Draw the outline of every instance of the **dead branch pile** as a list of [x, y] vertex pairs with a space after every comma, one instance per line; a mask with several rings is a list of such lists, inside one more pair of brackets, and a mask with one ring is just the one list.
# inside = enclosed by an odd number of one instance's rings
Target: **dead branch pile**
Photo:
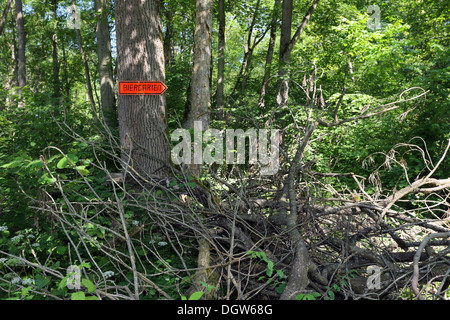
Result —
[[[410, 182], [407, 187], [389, 193], [381, 188], [376, 178], [382, 167], [376, 169], [370, 177], [361, 177], [351, 173], [317, 173], [304, 160], [304, 153], [316, 127], [340, 125], [348, 121], [338, 119], [336, 111], [333, 121], [328, 123], [318, 118], [299, 129], [298, 145], [293, 147], [291, 158], [284, 152], [284, 162], [279, 173], [273, 176], [241, 175], [237, 169], [227, 177], [212, 170], [208, 172], [209, 182], [195, 181], [176, 169], [172, 178], [138, 177], [131, 166], [121, 163], [121, 174], [111, 174], [100, 162], [93, 165], [106, 174], [105, 186], [112, 190], [112, 196], [106, 199], [96, 192], [97, 187], [80, 173], [80, 183], [91, 191], [91, 197], [81, 201], [72, 201], [68, 195], [69, 182], [55, 175], [54, 190], [57, 194], [44, 190], [35, 207], [67, 235], [72, 260], [90, 261], [97, 289], [95, 294], [102, 299], [137, 299], [144, 291], [155, 290], [161, 299], [175, 299], [196, 291], [205, 291], [204, 297], [212, 299], [296, 299], [315, 292], [324, 298], [347, 299], [395, 299], [404, 297], [442, 299], [448, 298], [450, 279], [450, 179], [436, 179], [432, 176], [447, 155], [450, 143], [439, 161], [434, 164], [423, 149], [411, 144], [396, 145], [386, 156], [385, 168], [394, 162], [401, 163], [396, 157], [398, 148], [405, 147], [419, 151], [422, 156], [426, 173]], [[122, 285], [104, 279], [104, 272], [91, 253], [94, 249], [106, 257], [122, 277]], [[31, 256], [16, 256], [29, 267], [42, 270], [62, 279], [66, 275], [60, 270], [52, 270]], [[359, 190], [336, 189], [326, 180], [331, 177], [338, 179], [352, 176]], [[158, 243], [166, 243], [178, 259], [175, 263], [164, 258]], [[177, 279], [169, 284], [163, 285], [154, 280], [163, 274]], [[395, 108], [398, 101], [374, 110], [370, 115], [375, 115]], [[88, 230], [92, 225], [104, 231], [104, 238], [94, 237]], [[369, 194], [366, 189], [369, 182], [380, 187], [376, 194]], [[421, 206], [408, 206], [412, 194]], [[167, 293], [173, 286], [177, 288], [179, 297]], [[128, 211], [139, 212], [130, 219]], [[119, 164], [121, 158], [111, 155]]]

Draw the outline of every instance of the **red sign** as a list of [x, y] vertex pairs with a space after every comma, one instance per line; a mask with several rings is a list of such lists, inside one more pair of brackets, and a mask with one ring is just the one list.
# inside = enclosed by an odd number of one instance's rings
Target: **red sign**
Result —
[[161, 95], [167, 90], [167, 86], [163, 82], [159, 81], [119, 81], [119, 85], [118, 90], [119, 95]]

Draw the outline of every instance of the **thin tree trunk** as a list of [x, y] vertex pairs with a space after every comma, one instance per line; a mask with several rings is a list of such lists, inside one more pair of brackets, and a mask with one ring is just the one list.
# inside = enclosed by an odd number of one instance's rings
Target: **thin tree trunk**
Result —
[[192, 62], [193, 66], [191, 84], [191, 109], [185, 120], [186, 127], [190, 128], [194, 128], [194, 121], [201, 121], [203, 130], [208, 130], [210, 118], [211, 95], [210, 90], [211, 50], [212, 45], [211, 40], [213, 8], [213, 0], [197, 0], [196, 5], [196, 11], [193, 55]]
[[24, 22], [22, 6], [22, 0], [15, 0], [16, 16], [16, 22], [18, 38], [18, 77], [19, 93], [26, 84], [26, 59], [25, 50], [26, 46], [25, 41], [25, 35]]
[[59, 72], [58, 49], [57, 36], [56, 32], [55, 32], [52, 37], [52, 57], [53, 73], [52, 77], [53, 87], [53, 93], [54, 105], [58, 106], [59, 104], [58, 97], [59, 99], [60, 93], [59, 76]]
[[353, 68], [351, 60], [349, 59], [348, 63], [349, 71], [350, 76], [353, 82], [355, 82], [356, 81], [353, 73], [354, 73], [353, 70]]
[[[166, 98], [164, 94], [155, 96], [145, 95], [118, 95], [118, 109], [119, 129], [122, 152], [122, 159], [131, 166], [124, 169], [129, 173], [137, 173], [145, 178], [151, 175], [166, 177], [169, 173], [166, 167], [170, 160], [170, 146], [167, 123]], [[162, 28], [160, 14], [160, 0], [128, 0], [126, 1], [117, 1], [115, 5], [117, 42], [117, 76], [119, 81], [165, 81], [165, 67]]]
[[288, 72], [291, 57], [291, 53], [294, 47], [301, 35], [310, 19], [320, 0], [314, 0], [296, 31], [291, 40], [292, 14], [293, 0], [283, 0], [282, 15], [282, 22], [280, 40], [280, 50], [279, 55], [280, 63], [278, 77], [279, 75], [278, 90], [276, 101], [278, 105], [284, 105], [288, 103], [289, 85], [288, 79], [289, 77], [289, 70]]
[[[293, 243], [294, 255], [292, 266], [290, 270], [286, 287], [280, 298], [282, 300], [289, 300], [306, 288], [309, 283], [308, 273], [314, 271], [314, 264], [311, 259], [305, 243], [298, 229], [297, 222], [298, 224], [298, 208], [296, 200], [295, 187], [295, 178], [299, 169], [299, 164], [302, 158], [305, 149], [317, 124], [312, 122], [307, 128], [305, 134], [300, 142], [288, 174], [287, 181], [287, 187], [284, 194], [289, 198], [290, 213], [287, 220], [287, 226], [290, 231], [289, 233]], [[320, 0], [314, 0], [292, 38], [291, 39], [292, 9], [293, 0], [283, 0], [282, 22], [280, 42], [280, 56], [279, 81], [277, 97], [277, 105], [283, 105], [287, 104], [288, 100], [289, 85], [288, 81], [290, 60], [292, 50], [310, 19], [319, 1]]]
[[[190, 84], [191, 88], [191, 93], [190, 112], [186, 112], [185, 124], [188, 128], [206, 130], [209, 128], [211, 100], [211, 60], [212, 40], [211, 36], [212, 30], [213, 4], [213, 0], [196, 0], [196, 12], [194, 38], [192, 79]], [[201, 236], [198, 240], [199, 248], [198, 263], [198, 267], [202, 268], [195, 273], [191, 290], [199, 290], [203, 287], [201, 282], [209, 283], [209, 273], [208, 269], [202, 269], [210, 266], [210, 249], [207, 240]], [[197, 164], [193, 161], [188, 167], [189, 174], [198, 178], [200, 177], [202, 164]], [[198, 123], [201, 123], [201, 128], [197, 128]], [[197, 121], [197, 125], [193, 124]]]
[[299, 169], [299, 165], [303, 157], [304, 151], [307, 146], [312, 134], [316, 127], [316, 123], [312, 123], [306, 129], [305, 134], [300, 142], [288, 174], [287, 181], [287, 186], [285, 189], [285, 195], [289, 200], [289, 206], [290, 212], [287, 219], [287, 226], [289, 230], [289, 234], [292, 240], [294, 251], [293, 263], [289, 274], [287, 283], [284, 291], [280, 298], [282, 300], [292, 300], [294, 296], [304, 290], [309, 283], [308, 272], [311, 266], [311, 260], [305, 243], [298, 229], [298, 213], [296, 197], [296, 190], [294, 181]]
[[0, 23], [0, 36], [3, 32], [4, 26], [6, 22], [7, 16], [11, 6], [11, 0], [7, 0], [9, 1], [7, 2], [1, 18]]
[[[80, 29], [75, 27], [75, 31], [79, 48], [79, 49], [84, 67], [85, 73], [86, 87], [86, 91], [87, 99], [90, 103], [93, 114], [95, 120], [98, 121], [98, 116], [96, 108], [95, 100], [94, 100], [91, 82], [90, 75], [89, 67], [85, 52], [84, 51], [82, 38]], [[75, 5], [75, 0], [72, 0], [72, 3], [74, 7]]]
[[[12, 32], [11, 56], [12, 62], [12, 84], [13, 86], [17, 86], [19, 85], [18, 74], [18, 55], [17, 42], [17, 38], [15, 32]], [[16, 24], [17, 25], [15, 17], [11, 14], [11, 23], [13, 31], [16, 27], [17, 29]]]
[[221, 119], [223, 119], [225, 114], [224, 109], [224, 82], [225, 60], [225, 49], [226, 45], [225, 30], [226, 25], [225, 8], [225, 0], [219, 0], [218, 5], [219, 26], [218, 39], [218, 60], [217, 79], [216, 102], [217, 111], [218, 111]]
[[173, 39], [174, 33], [172, 19], [173, 21], [174, 14], [173, 9], [172, 11], [170, 7], [164, 9], [164, 15], [166, 18], [166, 31], [164, 37], [164, 54], [166, 66], [166, 68], [174, 63], [174, 56]]
[[252, 58], [254, 50], [257, 44], [261, 41], [263, 37], [260, 37], [258, 41], [255, 37], [253, 44], [252, 43], [252, 37], [253, 31], [259, 11], [260, 4], [260, 0], [256, 4], [254, 13], [249, 28], [246, 47], [244, 57], [233, 91], [233, 93], [238, 90], [239, 85], [241, 86], [240, 93], [242, 94], [246, 88], [246, 84], [248, 76]]
[[108, 21], [108, 8], [109, 0], [96, 0], [97, 24], [97, 46], [98, 66], [100, 82], [100, 94], [101, 108], [105, 122], [110, 127], [114, 127], [116, 124], [116, 117], [114, 89], [112, 60], [111, 51], [111, 46], [110, 33]]
[[278, 75], [278, 90], [276, 99], [277, 105], [286, 104], [288, 99], [288, 90], [289, 90], [287, 77], [288, 75], [288, 66], [290, 62], [290, 53], [287, 49], [290, 41], [291, 41], [292, 17], [293, 0], [283, 0], [282, 5], [282, 20], [280, 38], [279, 61], [280, 65]]
[[64, 40], [62, 43], [63, 67], [63, 71], [64, 83], [65, 96], [68, 98], [69, 98], [70, 92], [70, 88], [68, 78], [67, 65], [66, 50], [65, 52]]
[[254, 50], [253, 51], [254, 47], [252, 47], [249, 51], [247, 57], [247, 59], [245, 65], [243, 76], [242, 75], [241, 94], [243, 94], [244, 93], [246, 89], [247, 81], [250, 71], [250, 68]]
[[281, 0], [276, 0], [274, 6], [272, 16], [270, 34], [269, 43], [266, 58], [264, 76], [261, 88], [259, 100], [259, 107], [264, 107], [265, 101], [266, 89], [270, 78], [272, 61], [273, 61], [274, 50], [276, 41], [277, 23], [278, 18], [277, 15], [278, 8], [280, 4]]
[[53, 90], [52, 99], [53, 97], [53, 106], [59, 106], [60, 89], [59, 72], [60, 70], [58, 56], [58, 43], [57, 30], [58, 26], [57, 15], [57, 0], [52, 0], [52, 6], [54, 22], [54, 32], [52, 36], [52, 60], [53, 72], [52, 76]]

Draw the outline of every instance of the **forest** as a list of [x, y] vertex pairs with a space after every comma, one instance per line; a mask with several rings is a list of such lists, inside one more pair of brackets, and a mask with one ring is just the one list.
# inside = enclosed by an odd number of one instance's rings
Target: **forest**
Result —
[[450, 300], [450, 7], [446, 0], [394, 1], [330, 0], [0, 0], [0, 228], [0, 300]]

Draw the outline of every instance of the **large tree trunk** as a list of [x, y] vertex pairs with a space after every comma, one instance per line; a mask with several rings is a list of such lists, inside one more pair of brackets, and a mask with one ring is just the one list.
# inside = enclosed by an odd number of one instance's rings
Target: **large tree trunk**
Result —
[[[165, 70], [162, 29], [160, 15], [160, 2], [156, 0], [129, 0], [116, 2], [117, 62], [117, 76], [119, 81], [165, 81]], [[129, 172], [136, 172], [144, 177], [151, 175], [163, 176], [167, 174], [166, 165], [170, 159], [168, 131], [166, 113], [166, 100], [165, 95], [150, 96], [146, 95], [118, 95], [118, 109], [119, 129], [122, 152], [122, 159], [133, 168], [125, 168]]]
[[116, 123], [115, 100], [114, 92], [113, 71], [111, 52], [111, 48], [110, 33], [108, 21], [108, 8], [109, 0], [96, 0], [97, 24], [97, 44], [98, 66], [100, 82], [101, 104], [101, 108], [105, 122], [108, 126], [113, 127]]
[[16, 22], [18, 38], [18, 83], [20, 90], [26, 85], [26, 65], [25, 44], [25, 34], [23, 14], [22, 5], [22, 0], [15, 0], [16, 18]]

